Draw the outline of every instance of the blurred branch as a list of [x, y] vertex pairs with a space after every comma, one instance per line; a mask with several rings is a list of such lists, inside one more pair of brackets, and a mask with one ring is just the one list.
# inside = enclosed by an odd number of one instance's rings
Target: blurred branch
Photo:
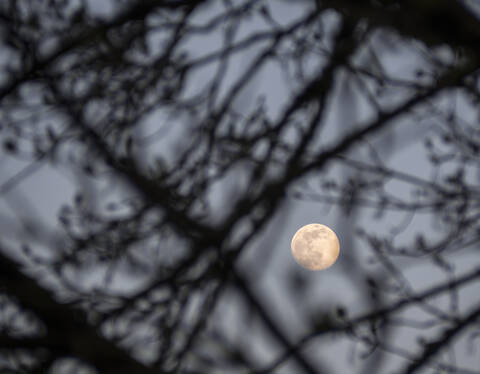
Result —
[[[292, 349], [287, 351], [277, 360], [262, 371], [271, 372], [287, 359], [291, 355], [297, 350], [302, 349], [305, 345], [309, 343], [314, 339], [322, 335], [343, 332], [349, 332], [357, 326], [364, 323], [381, 319], [387, 319], [392, 315], [406, 308], [429, 299], [437, 296], [452, 289], [457, 289], [469, 283], [480, 279], [480, 269], [476, 269], [459, 277], [454, 281], [449, 281], [443, 284], [434, 287], [416, 295], [412, 295], [393, 304], [384, 308], [379, 309], [361, 316], [348, 319], [337, 325], [328, 326], [324, 329], [316, 331], [311, 334], [307, 335], [294, 344]], [[471, 314], [468, 318], [473, 319], [475, 315]], [[477, 314], [478, 317], [478, 310], [476, 310]]]
[[[479, 268], [455, 280], [454, 263], [442, 255], [479, 242], [478, 160], [480, 153], [480, 135], [477, 124], [480, 21], [457, 0], [327, 0], [290, 2], [264, 1], [152, 0], [111, 2], [111, 10], [102, 20], [88, 2], [7, 0], [0, 4], [0, 45], [7, 58], [0, 65], [0, 140], [3, 144], [2, 162], [17, 169], [0, 187], [0, 197], [9, 205], [15, 188], [26, 189], [38, 202], [38, 212], [62, 203], [56, 218], [48, 214], [35, 216], [11, 203], [12, 216], [0, 233], [9, 245], [0, 248], [0, 342], [6, 370], [21, 372], [28, 358], [40, 373], [64, 362], [91, 365], [101, 373], [196, 373], [255, 368], [255, 358], [246, 356], [242, 342], [221, 346], [231, 340], [230, 297], [234, 297], [232, 316], [242, 324], [246, 309], [255, 313], [264, 328], [250, 334], [257, 344], [266, 332], [274, 339], [264, 347], [268, 354], [280, 347], [282, 354], [263, 371], [272, 371], [288, 359], [306, 373], [329, 373], [328, 365], [304, 349], [309, 342], [335, 333], [362, 346], [363, 372], [374, 371], [385, 363], [384, 350], [407, 362], [416, 356], [391, 344], [398, 329], [432, 329], [437, 333], [447, 324], [447, 331], [429, 344], [405, 372], [434, 367], [451, 371], [464, 369], [429, 362], [444, 348], [455, 348], [455, 338], [476, 322], [475, 309], [461, 319], [460, 288], [480, 279]], [[264, 300], [249, 278], [235, 270], [238, 261], [250, 261], [247, 251], [279, 213], [290, 219], [290, 212], [281, 211], [286, 197], [310, 197], [328, 205], [344, 205], [344, 247], [353, 248], [353, 226], [363, 206], [374, 206], [378, 214], [409, 216], [385, 234], [362, 233], [377, 262], [360, 266], [353, 256], [346, 255], [338, 271], [356, 269], [342, 275], [358, 283], [372, 301], [367, 313], [351, 313], [359, 304], [338, 307], [334, 319], [327, 311], [318, 318], [308, 303], [297, 305], [301, 314], [313, 316], [302, 339], [291, 342], [292, 326], [279, 325], [268, 299]], [[425, 144], [433, 177], [395, 170], [367, 146], [372, 163], [362, 161], [365, 142], [377, 145], [387, 154], [398, 133], [412, 131], [409, 123], [438, 131], [435, 145], [428, 134]], [[420, 256], [449, 280], [419, 293], [394, 256]], [[417, 213], [428, 213], [441, 228], [441, 240], [436, 240], [436, 227], [415, 237], [413, 246], [398, 243]], [[51, 169], [74, 177], [73, 198], [62, 201]], [[21, 218], [26, 215], [39, 235], [21, 235]], [[58, 234], [47, 240], [47, 228], [34, 223], [57, 221]], [[309, 277], [297, 274], [294, 292], [307, 290]], [[32, 177], [42, 161], [48, 165], [39, 185]], [[430, 318], [425, 322], [409, 315], [413, 306]], [[410, 189], [405, 195], [392, 191], [390, 181]], [[448, 311], [433, 297], [448, 295]], [[41, 329], [24, 321], [34, 315]], [[68, 292], [70, 303], [62, 303], [61, 291]], [[230, 281], [237, 292], [223, 292]], [[51, 191], [39, 191], [44, 183], [51, 183]], [[288, 290], [283, 300], [298, 300]], [[21, 256], [11, 258], [15, 248], [21, 248]], [[254, 254], [266, 258], [268, 248]], [[304, 187], [305, 195], [294, 193]]]
[[[5, 247], [0, 249], [0, 285], [3, 290], [17, 300], [20, 305], [38, 316], [45, 325], [47, 330], [45, 339], [55, 346], [61, 356], [73, 356], [82, 359], [96, 367], [101, 373], [159, 373], [159, 370], [151, 369], [130, 357], [128, 353], [100, 335], [97, 330], [89, 325], [86, 314], [81, 310], [55, 300], [51, 292], [40, 286], [36, 280], [20, 272], [21, 265], [4, 254], [9, 252]], [[31, 338], [26, 338], [26, 346], [32, 348]], [[21, 340], [17, 340], [18, 345], [20, 349]], [[9, 344], [14, 344], [14, 340], [10, 340]]]
[[463, 318], [458, 318], [453, 326], [444, 331], [439, 337], [425, 344], [425, 347], [422, 353], [418, 355], [410, 365], [408, 365], [402, 373], [409, 374], [416, 372], [429, 362], [435, 355], [439, 353], [441, 349], [446, 347], [451, 341], [453, 339], [465, 329], [480, 318], [480, 306], [473, 307]]
[[47, 56], [35, 61], [25, 70], [5, 84], [0, 91], [0, 101], [13, 92], [24, 83], [35, 78], [36, 74], [47, 69], [60, 58], [70, 52], [86, 43], [94, 43], [97, 39], [102, 38], [108, 30], [119, 26], [133, 20], [142, 20], [150, 13], [157, 8], [161, 8], [172, 9], [184, 7], [195, 7], [206, 0], [181, 1], [183, 0], [174, 1], [162, 0], [143, 0], [135, 2], [112, 20], [93, 27], [86, 28], [78, 35], [65, 37], [58, 48]]
[[476, 60], [480, 59], [478, 52], [477, 44], [480, 37], [480, 20], [468, 10], [464, 6], [461, 1], [455, 0], [414, 0], [402, 1], [388, 0], [374, 1], [364, 0], [360, 1], [350, 0], [325, 0], [320, 2], [344, 14], [348, 14], [352, 16], [367, 20], [371, 27], [392, 28], [401, 35], [421, 40], [428, 46], [435, 46], [446, 44], [455, 49], [462, 47], [468, 49], [468, 54], [476, 56]]
[[305, 372], [311, 374], [325, 372], [312, 364], [303, 354], [298, 347], [292, 345], [285, 333], [281, 329], [279, 325], [273, 320], [272, 315], [261, 303], [250, 287], [248, 283], [237, 271], [232, 269], [233, 277], [236, 286], [246, 299], [249, 305], [251, 305], [254, 309], [272, 335], [290, 352], [292, 357], [303, 370]]

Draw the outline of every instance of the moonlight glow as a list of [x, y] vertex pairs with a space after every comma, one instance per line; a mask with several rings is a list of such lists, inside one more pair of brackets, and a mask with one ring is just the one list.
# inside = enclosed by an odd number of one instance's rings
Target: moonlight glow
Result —
[[313, 223], [302, 227], [294, 234], [291, 244], [291, 248], [293, 256], [297, 263], [310, 270], [323, 270], [333, 265], [339, 256], [340, 248], [339, 240], [333, 230], [326, 226], [321, 224]]

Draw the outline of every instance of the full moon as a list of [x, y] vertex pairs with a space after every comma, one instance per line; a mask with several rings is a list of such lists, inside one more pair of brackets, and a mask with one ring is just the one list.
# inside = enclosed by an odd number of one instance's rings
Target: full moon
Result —
[[303, 267], [310, 270], [322, 270], [327, 268], [334, 264], [338, 257], [340, 250], [340, 246], [338, 238], [334, 231], [322, 224], [313, 223], [302, 227], [294, 234], [291, 244], [291, 248], [292, 254], [297, 263]]

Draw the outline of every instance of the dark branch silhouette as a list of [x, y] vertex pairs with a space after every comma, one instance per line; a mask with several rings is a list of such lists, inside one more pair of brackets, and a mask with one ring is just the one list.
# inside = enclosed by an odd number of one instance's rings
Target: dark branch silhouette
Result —
[[[478, 121], [480, 50], [480, 9], [472, 2], [456, 0], [304, 0], [295, 2], [260, 0], [124, 0], [107, 2], [6, 0], [0, 3], [0, 144], [0, 373], [261, 373], [280, 372], [332, 373], [421, 372], [480, 373], [467, 362], [478, 348], [480, 264], [475, 262], [480, 238], [478, 167], [480, 144]], [[308, 206], [320, 220], [337, 219], [342, 255], [333, 269], [313, 275], [286, 263], [289, 245], [287, 219], [298, 217], [292, 211]]]

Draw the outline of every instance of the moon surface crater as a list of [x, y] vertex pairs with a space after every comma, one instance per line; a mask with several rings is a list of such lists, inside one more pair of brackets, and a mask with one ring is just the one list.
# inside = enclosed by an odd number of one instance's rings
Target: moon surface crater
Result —
[[322, 270], [327, 268], [334, 264], [339, 255], [340, 249], [339, 241], [337, 235], [328, 227], [321, 224], [313, 223], [302, 227], [294, 234], [291, 244], [292, 254], [297, 263], [310, 270]]

